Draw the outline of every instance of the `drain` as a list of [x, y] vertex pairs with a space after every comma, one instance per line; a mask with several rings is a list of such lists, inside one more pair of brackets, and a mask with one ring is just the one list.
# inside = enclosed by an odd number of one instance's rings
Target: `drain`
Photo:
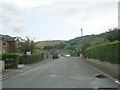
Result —
[[100, 78], [108, 78], [104, 75], [100, 74], [97, 74], [93, 77]]

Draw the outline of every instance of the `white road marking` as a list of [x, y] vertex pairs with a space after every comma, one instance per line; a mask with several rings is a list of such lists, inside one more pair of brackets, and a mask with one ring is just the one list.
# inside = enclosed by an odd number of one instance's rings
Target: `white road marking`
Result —
[[115, 82], [119, 84], [120, 84], [120, 82], [116, 80]]

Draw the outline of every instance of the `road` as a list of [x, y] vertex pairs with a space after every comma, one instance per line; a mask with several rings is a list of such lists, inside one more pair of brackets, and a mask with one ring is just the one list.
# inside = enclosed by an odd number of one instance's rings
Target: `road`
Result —
[[103, 78], [98, 78], [94, 76], [101, 73], [97, 71], [98, 70], [92, 68], [88, 63], [84, 62], [85, 61], [77, 57], [60, 57], [62, 58], [52, 60], [49, 62], [36, 67], [16, 76], [3, 81], [3, 85], [2, 83], [3, 88], [118, 88], [118, 84], [113, 81], [115, 80], [111, 80], [109, 77]]

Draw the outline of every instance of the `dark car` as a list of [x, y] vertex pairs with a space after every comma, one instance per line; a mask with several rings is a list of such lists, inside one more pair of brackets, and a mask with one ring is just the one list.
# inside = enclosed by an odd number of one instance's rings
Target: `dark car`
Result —
[[57, 53], [53, 53], [52, 58], [53, 59], [58, 59], [59, 57]]

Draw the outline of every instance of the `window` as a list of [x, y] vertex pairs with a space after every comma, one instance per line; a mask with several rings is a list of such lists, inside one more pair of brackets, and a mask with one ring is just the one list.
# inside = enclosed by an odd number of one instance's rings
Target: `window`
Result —
[[3, 45], [6, 46], [7, 46], [7, 44], [4, 40], [3, 42]]

